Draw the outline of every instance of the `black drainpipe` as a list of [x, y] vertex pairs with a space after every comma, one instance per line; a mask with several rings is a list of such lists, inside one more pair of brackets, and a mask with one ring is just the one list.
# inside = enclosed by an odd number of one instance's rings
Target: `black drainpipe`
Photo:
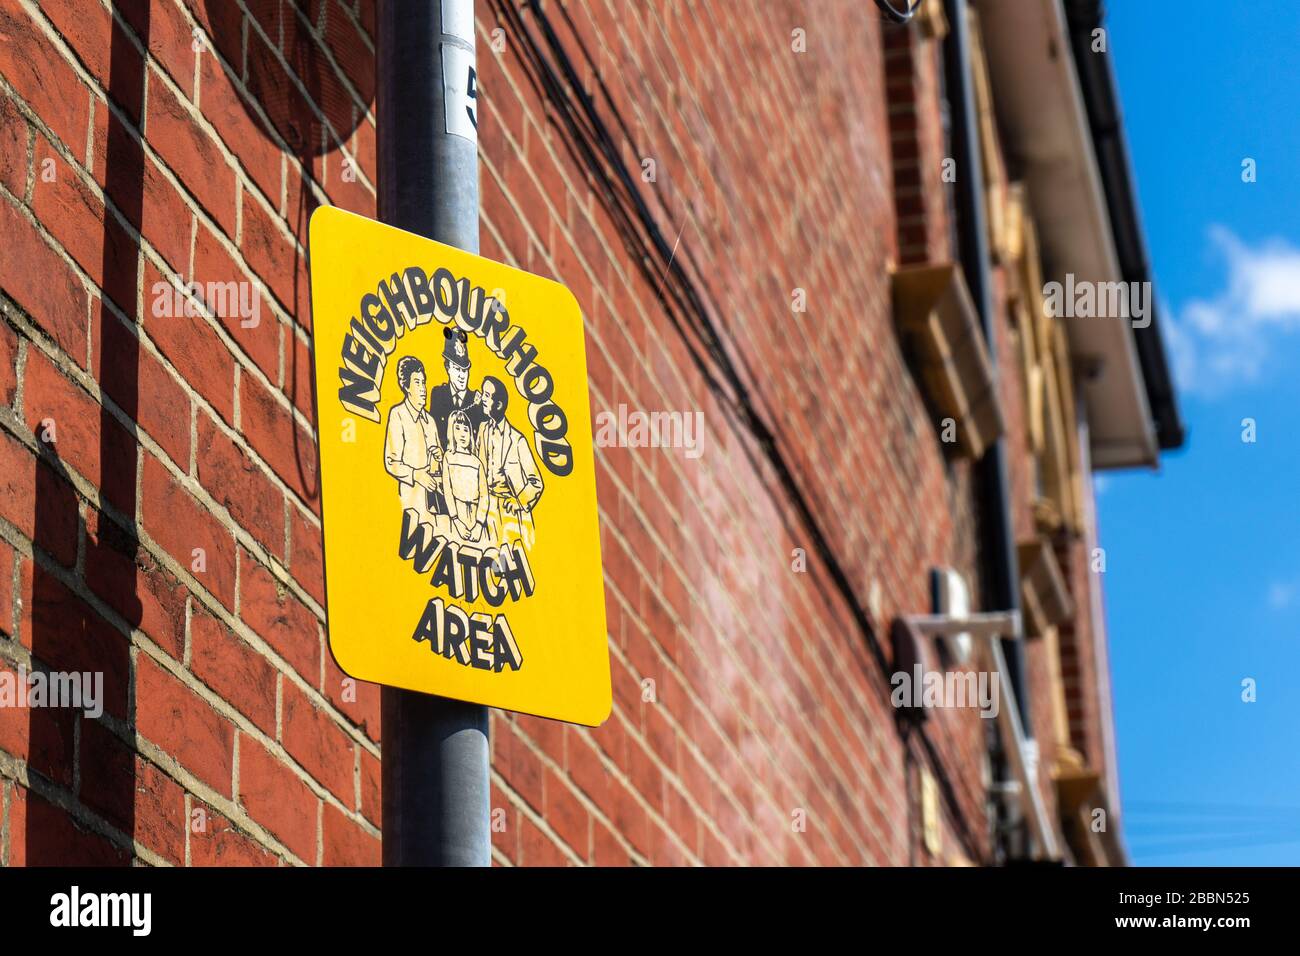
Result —
[[[996, 383], [999, 379], [996, 325], [991, 294], [990, 265], [978, 123], [971, 69], [967, 0], [946, 0], [945, 11], [950, 29], [944, 43], [945, 81], [949, 111], [950, 141], [957, 169], [956, 206], [960, 255], [964, 276], [980, 318]], [[1011, 518], [1006, 437], [1000, 437], [986, 452], [977, 466], [981, 511], [982, 550], [986, 557], [982, 595], [985, 608], [991, 610], [1020, 610], [1018, 561]], [[1002, 639], [1003, 650], [1025, 737], [1033, 736], [1026, 680], [1022, 640]]]

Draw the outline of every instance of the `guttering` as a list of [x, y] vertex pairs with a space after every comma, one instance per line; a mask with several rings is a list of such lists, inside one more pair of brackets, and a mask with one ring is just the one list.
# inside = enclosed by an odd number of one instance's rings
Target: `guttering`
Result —
[[[1026, 184], [1039, 242], [1044, 282], [1119, 283], [1122, 275], [1104, 187], [1070, 43], [1070, 35], [1062, 0], [978, 0], [981, 21], [990, 26], [983, 37], [996, 106], [999, 131], [1010, 171]], [[1068, 334], [1071, 355], [1077, 364], [1091, 436], [1092, 461], [1095, 468], [1157, 467], [1160, 445], [1136, 339], [1127, 320], [1067, 315], [1060, 319]]]
[[[1095, 53], [1093, 35], [1105, 19], [1102, 0], [1066, 0], [1066, 10], [1075, 67], [1088, 117], [1093, 147], [1101, 178], [1122, 277], [1125, 282], [1151, 282], [1151, 274], [1143, 230], [1137, 205], [1124, 129], [1108, 47]], [[1169, 450], [1182, 446], [1185, 437], [1160, 330], [1160, 308], [1152, 296], [1150, 326], [1132, 330], [1160, 449]]]
[[[970, 57], [969, 24], [966, 0], [946, 0], [945, 11], [949, 27], [943, 48], [952, 150], [957, 169], [956, 200], [960, 257], [966, 284], [979, 315], [995, 382], [999, 379], [997, 336], [992, 298], [989, 244], [985, 214], [986, 202]], [[1000, 437], [985, 453], [978, 464], [985, 563], [983, 606], [990, 610], [1019, 612], [1020, 606], [1017, 556], [1012, 525], [1005, 437]], [[1018, 703], [1020, 723], [1026, 736], [1032, 737], [1023, 648], [1019, 641], [1007, 641], [1004, 648], [1008, 673]]]

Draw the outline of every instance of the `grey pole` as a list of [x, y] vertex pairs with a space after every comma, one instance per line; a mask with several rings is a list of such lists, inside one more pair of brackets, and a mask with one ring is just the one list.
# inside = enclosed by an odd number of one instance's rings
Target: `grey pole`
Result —
[[[479, 217], [473, 0], [383, 0], [379, 3], [377, 116], [379, 216], [383, 222], [477, 254], [479, 247]], [[387, 687], [382, 690], [382, 741], [383, 861], [386, 866], [490, 866], [488, 715], [485, 707]]]

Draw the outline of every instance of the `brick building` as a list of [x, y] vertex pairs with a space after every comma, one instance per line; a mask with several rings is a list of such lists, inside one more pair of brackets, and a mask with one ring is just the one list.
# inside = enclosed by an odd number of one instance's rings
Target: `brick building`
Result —
[[[1038, 0], [976, 1], [964, 31], [950, 21], [966, 5], [931, 1], [904, 27], [858, 1], [569, 0], [478, 2], [482, 254], [564, 281], [584, 308], [593, 410], [702, 411], [702, 455], [664, 448], [599, 448], [596, 463], [615, 710], [598, 730], [492, 712], [493, 858], [500, 864], [983, 864], [1023, 857], [1090, 863], [1123, 862], [1091, 470], [1149, 465], [1182, 440], [1155, 319], [1049, 315], [1050, 284], [1148, 280], [1097, 4]], [[103, 673], [103, 716], [62, 708], [0, 707], [0, 863], [373, 864], [380, 860], [379, 689], [346, 679], [327, 648], [310, 354], [306, 220], [320, 203], [376, 214], [375, 0], [0, 0], [0, 669]], [[1000, 674], [1011, 720], [983, 720], [973, 708], [917, 712], [891, 704], [892, 675], [915, 658], [925, 667]], [[965, 581], [973, 608], [997, 611], [995, 579], [1006, 577], [1025, 624], [1018, 644], [923, 635], [907, 621], [936, 610], [934, 581]]]

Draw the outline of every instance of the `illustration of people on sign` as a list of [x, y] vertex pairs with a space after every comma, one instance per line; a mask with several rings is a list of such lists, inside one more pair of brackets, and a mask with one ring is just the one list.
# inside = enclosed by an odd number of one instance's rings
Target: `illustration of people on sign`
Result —
[[467, 410], [451, 411], [448, 421], [449, 444], [443, 462], [443, 497], [448, 509], [451, 529], [455, 537], [466, 543], [477, 544], [484, 542], [489, 499], [486, 471], [474, 448], [474, 437]]
[[492, 376], [484, 376], [479, 392], [482, 418], [477, 435], [478, 453], [484, 467], [491, 501], [488, 511], [489, 535], [497, 544], [508, 544], [519, 540], [527, 550], [532, 547], [534, 532], [532, 510], [543, 490], [543, 484], [536, 462], [525, 438], [505, 417], [509, 396], [504, 382]]
[[449, 379], [426, 393], [425, 367], [419, 358], [407, 355], [397, 362], [397, 380], [405, 398], [389, 410], [384, 459], [386, 471], [397, 480], [402, 509], [412, 508], [442, 537], [482, 549], [520, 544], [530, 550], [535, 534], [533, 511], [544, 488], [535, 457], [525, 436], [505, 417], [510, 395], [503, 380], [485, 375], [478, 391], [469, 388], [470, 361], [465, 333], [447, 327], [444, 331], [443, 363]]
[[422, 362], [414, 356], [405, 356], [397, 363], [397, 380], [404, 396], [403, 401], [393, 406], [389, 412], [384, 455], [385, 470], [398, 481], [399, 498], [403, 509], [414, 508], [422, 520], [434, 521], [429, 497], [439, 488], [437, 476], [442, 453], [441, 442], [433, 419], [426, 409], [426, 373]]
[[467, 411], [472, 432], [477, 430], [479, 422], [478, 394], [468, 388], [468, 379], [471, 366], [467, 347], [468, 336], [462, 331], [446, 327], [444, 331], [443, 363], [447, 373], [448, 381], [433, 388], [429, 396], [429, 411], [437, 425], [438, 433], [444, 448], [449, 444], [448, 422], [452, 412], [458, 410]]

